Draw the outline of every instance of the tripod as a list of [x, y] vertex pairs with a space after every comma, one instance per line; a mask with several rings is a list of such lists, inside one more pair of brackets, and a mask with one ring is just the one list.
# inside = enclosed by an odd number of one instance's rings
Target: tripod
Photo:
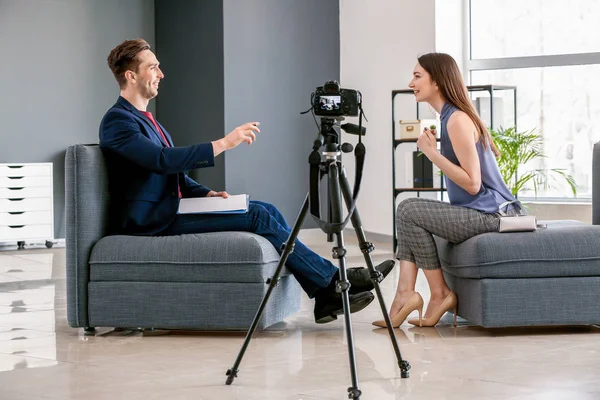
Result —
[[[350, 283], [347, 278], [346, 259], [346, 251], [344, 244], [343, 228], [350, 218], [357, 237], [384, 317], [401, 373], [402, 378], [409, 378], [410, 363], [402, 358], [383, 298], [379, 284], [383, 279], [383, 275], [374, 268], [370, 253], [375, 249], [372, 243], [367, 241], [359, 214], [356, 208], [349, 183], [341, 159], [341, 151], [346, 152], [352, 151], [350, 144], [339, 145], [337, 140], [338, 134], [333, 130], [334, 120], [325, 119], [321, 125], [321, 133], [325, 138], [325, 149], [323, 162], [319, 153], [322, 143], [316, 140], [309, 161], [311, 165], [311, 186], [289, 236], [287, 241], [282, 246], [282, 253], [274, 275], [270, 280], [269, 287], [261, 303], [234, 364], [227, 372], [226, 384], [230, 385], [237, 376], [239, 366], [272, 291], [278, 282], [281, 271], [289, 255], [294, 250], [294, 244], [309, 208], [309, 198], [311, 199], [310, 206], [312, 215], [318, 219], [318, 180], [327, 174], [328, 179], [330, 215], [331, 223], [325, 223], [319, 220], [321, 229], [337, 238], [337, 246], [333, 248], [333, 257], [339, 261], [339, 279], [336, 290], [341, 293], [345, 322], [352, 386], [348, 388], [348, 398], [359, 399], [361, 395], [358, 382], [350, 311], [349, 294]], [[349, 211], [346, 221], [342, 222], [343, 213], [341, 200], [342, 196]], [[362, 163], [357, 163], [357, 172], [359, 167], [362, 169]], [[355, 198], [358, 191], [355, 187]]]

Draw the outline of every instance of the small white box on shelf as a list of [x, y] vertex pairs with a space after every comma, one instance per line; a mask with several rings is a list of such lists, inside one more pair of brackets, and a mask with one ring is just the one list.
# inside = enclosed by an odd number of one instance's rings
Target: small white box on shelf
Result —
[[425, 128], [431, 128], [432, 124], [436, 126], [436, 136], [439, 137], [439, 122], [435, 119], [422, 119], [418, 120], [399, 120], [400, 128], [400, 139], [414, 139], [418, 138]]

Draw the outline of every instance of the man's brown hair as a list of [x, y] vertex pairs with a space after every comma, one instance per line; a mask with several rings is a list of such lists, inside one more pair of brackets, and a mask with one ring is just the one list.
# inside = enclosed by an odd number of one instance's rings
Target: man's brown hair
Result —
[[125, 73], [128, 69], [137, 72], [140, 64], [140, 62], [136, 55], [145, 50], [150, 50], [150, 45], [143, 39], [139, 38], [134, 40], [126, 40], [111, 51], [107, 59], [108, 65], [113, 73], [121, 89], [125, 87], [126, 82]]

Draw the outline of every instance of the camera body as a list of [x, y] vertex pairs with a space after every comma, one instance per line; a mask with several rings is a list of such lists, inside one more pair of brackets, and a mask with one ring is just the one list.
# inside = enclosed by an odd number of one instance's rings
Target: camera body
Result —
[[358, 90], [340, 88], [338, 81], [327, 81], [323, 86], [317, 87], [313, 95], [313, 110], [315, 115], [325, 117], [348, 116], [358, 116], [361, 102], [361, 95]]

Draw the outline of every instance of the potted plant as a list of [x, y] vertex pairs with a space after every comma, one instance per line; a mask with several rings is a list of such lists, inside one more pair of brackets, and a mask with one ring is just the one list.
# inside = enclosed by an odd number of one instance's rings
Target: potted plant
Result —
[[546, 170], [544, 169], [532, 169], [524, 168], [527, 163], [538, 158], [543, 158], [547, 157], [540, 150], [543, 138], [541, 134], [534, 129], [523, 132], [516, 132], [514, 126], [506, 129], [501, 128], [497, 131], [489, 128], [490, 133], [500, 153], [500, 157], [497, 160], [500, 171], [503, 179], [515, 197], [521, 192], [529, 189], [526, 185], [530, 182], [536, 197], [540, 187], [547, 188], [552, 186], [551, 182], [557, 179], [565, 179], [575, 197], [577, 193], [577, 187], [573, 176], [567, 173], [565, 169], [554, 168]]

